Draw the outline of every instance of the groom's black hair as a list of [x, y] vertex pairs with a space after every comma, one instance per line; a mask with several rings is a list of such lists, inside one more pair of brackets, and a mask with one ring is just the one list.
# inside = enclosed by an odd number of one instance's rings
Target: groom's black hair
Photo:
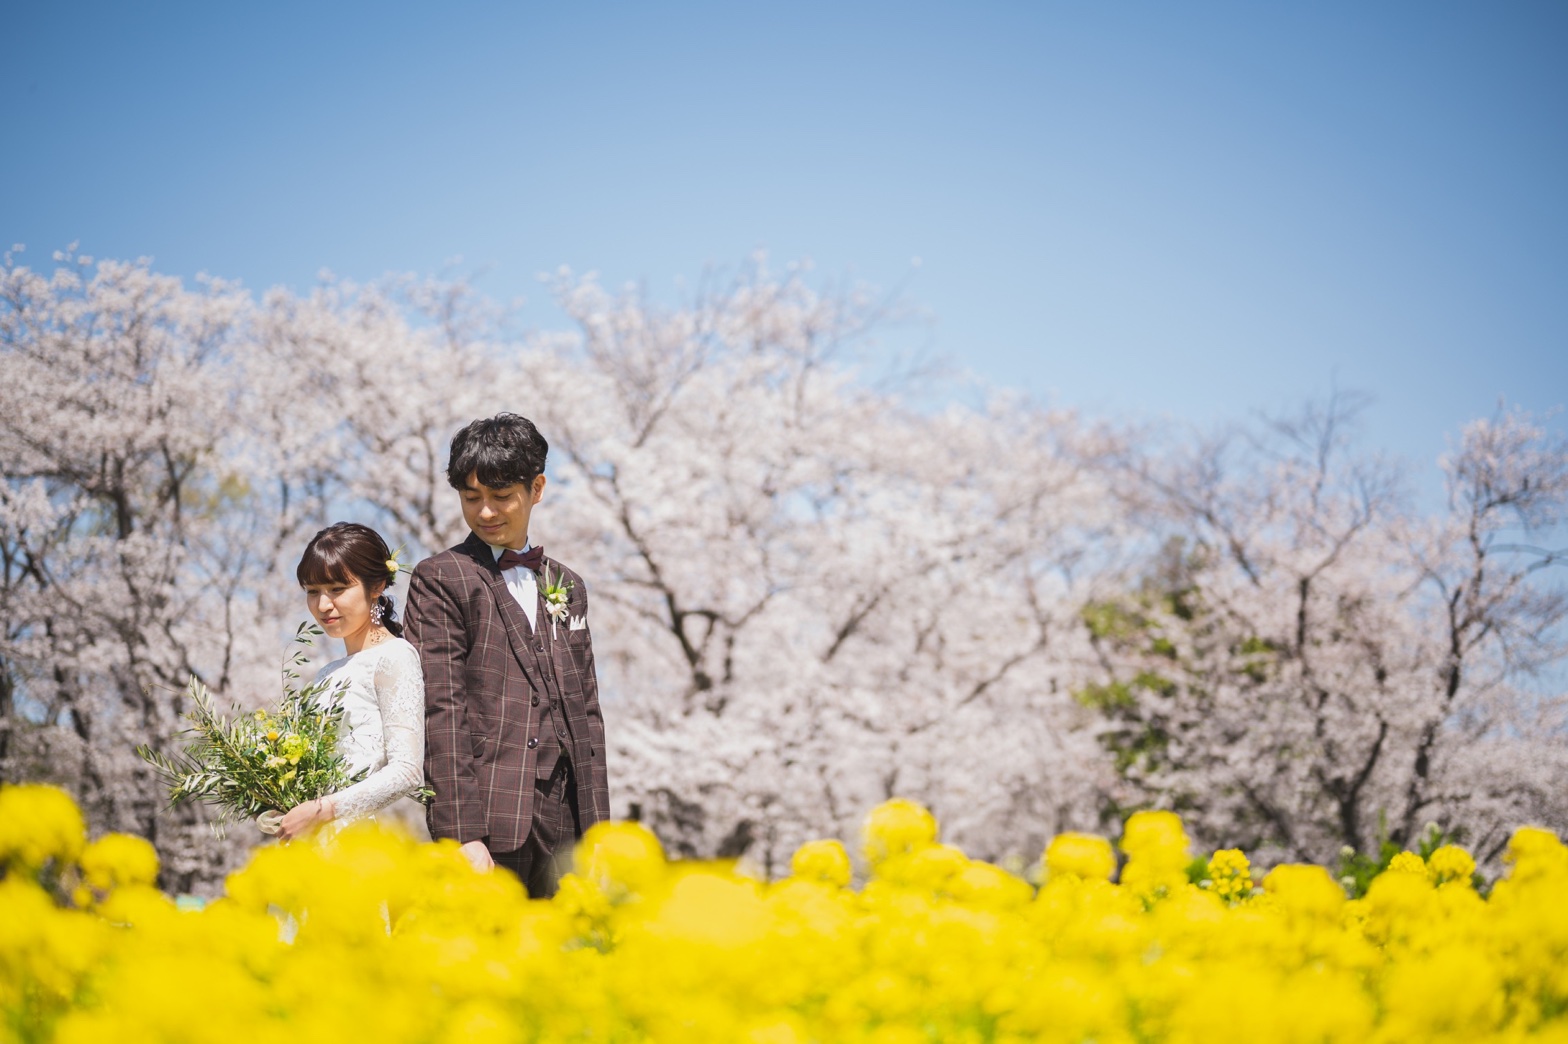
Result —
[[544, 472], [548, 443], [529, 419], [510, 413], [502, 413], [493, 417], [474, 421], [460, 430], [452, 439], [447, 474], [449, 485], [460, 491], [466, 489], [469, 476], [474, 475], [481, 484], [493, 488], [515, 485], [530, 485], [536, 477]]

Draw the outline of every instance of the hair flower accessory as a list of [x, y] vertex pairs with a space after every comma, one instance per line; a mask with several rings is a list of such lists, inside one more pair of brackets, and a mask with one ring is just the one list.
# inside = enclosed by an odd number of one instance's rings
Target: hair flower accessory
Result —
[[384, 563], [386, 570], [395, 581], [401, 567], [398, 558], [404, 547], [400, 545]]

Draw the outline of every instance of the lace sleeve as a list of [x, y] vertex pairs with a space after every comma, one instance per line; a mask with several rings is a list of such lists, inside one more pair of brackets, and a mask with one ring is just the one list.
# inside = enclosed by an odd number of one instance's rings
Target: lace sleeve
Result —
[[374, 686], [382, 723], [385, 757], [385, 764], [360, 781], [333, 796], [336, 818], [345, 821], [369, 815], [417, 789], [423, 783], [424, 731], [424, 685], [418, 656], [412, 645], [399, 641], [389, 645], [377, 662], [374, 675]]

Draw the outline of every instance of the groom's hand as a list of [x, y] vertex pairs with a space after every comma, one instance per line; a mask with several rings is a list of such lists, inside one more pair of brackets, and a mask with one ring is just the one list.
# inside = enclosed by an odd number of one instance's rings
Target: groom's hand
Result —
[[460, 850], [477, 872], [485, 872], [494, 868], [494, 862], [488, 849], [482, 841], [471, 841], [461, 845]]

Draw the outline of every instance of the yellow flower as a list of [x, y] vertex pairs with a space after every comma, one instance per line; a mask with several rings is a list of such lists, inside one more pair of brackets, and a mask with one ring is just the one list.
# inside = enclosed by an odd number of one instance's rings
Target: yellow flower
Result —
[[1388, 866], [1386, 872], [1395, 873], [1407, 873], [1419, 875], [1425, 877], [1428, 871], [1427, 865], [1419, 854], [1409, 851], [1403, 851], [1394, 856]]
[[1244, 853], [1238, 849], [1217, 850], [1208, 862], [1207, 872], [1215, 894], [1225, 902], [1236, 902], [1250, 895], [1253, 887], [1250, 872], [1250, 864]]
[[876, 865], [876, 874], [881, 881], [932, 892], [944, 891], [952, 880], [969, 867], [970, 861], [961, 850], [952, 845], [932, 843], [892, 856]]
[[1121, 847], [1131, 857], [1186, 858], [1189, 843], [1179, 817], [1174, 813], [1166, 811], [1140, 811], [1129, 817], [1125, 826]]
[[1466, 887], [1471, 885], [1476, 866], [1473, 858], [1464, 848], [1454, 845], [1444, 845], [1433, 852], [1427, 863], [1427, 873], [1434, 884], [1458, 883]]
[[925, 808], [914, 802], [896, 797], [879, 805], [868, 816], [862, 835], [864, 856], [871, 864], [876, 865], [894, 856], [904, 854], [935, 843], [937, 828], [935, 817]]
[[947, 882], [945, 892], [953, 899], [966, 906], [978, 909], [1005, 910], [1021, 906], [1029, 901], [1033, 893], [1027, 882], [989, 863], [971, 861]]
[[1504, 856], [1504, 862], [1512, 868], [1511, 879], [1524, 880], [1551, 875], [1555, 876], [1568, 872], [1568, 851], [1552, 831], [1541, 828], [1527, 826], [1517, 829], [1512, 836]]
[[1342, 910], [1346, 901], [1345, 893], [1324, 868], [1312, 865], [1282, 864], [1275, 867], [1264, 877], [1263, 886], [1265, 893], [1274, 898], [1282, 909], [1310, 918], [1328, 919], [1337, 916]]
[[1128, 818], [1120, 846], [1130, 859], [1121, 876], [1121, 884], [1148, 900], [1173, 893], [1186, 883], [1186, 867], [1189, 861], [1189, 843], [1179, 817], [1169, 811], [1139, 811]]
[[849, 886], [852, 874], [850, 858], [842, 843], [834, 839], [812, 841], [804, 844], [795, 852], [791, 860], [791, 875], [797, 878], [820, 881], [840, 888]]
[[89, 886], [101, 893], [123, 886], [134, 885], [148, 886], [156, 882], [159, 866], [158, 854], [150, 842], [141, 837], [120, 833], [109, 833], [90, 844], [81, 855], [80, 864], [84, 879]]
[[663, 939], [737, 948], [752, 945], [759, 941], [767, 926], [767, 909], [753, 883], [708, 870], [694, 870], [681, 875], [654, 913], [648, 925], [649, 930]]
[[[254, 1041], [265, 1044], [320, 1040], [454, 1041], [616, 1040], [879, 1044], [922, 1041], [1173, 1042], [1237, 1039], [1326, 1044], [1560, 1039], [1568, 992], [1568, 851], [1548, 830], [1520, 830], [1510, 846], [1510, 874], [1484, 897], [1462, 884], [1474, 861], [1454, 845], [1378, 874], [1364, 899], [1350, 901], [1322, 866], [1278, 865], [1246, 902], [1223, 902], [1252, 877], [1245, 853], [1217, 850], [1206, 866], [1212, 888], [1169, 887], [1168, 867], [1185, 854], [1186, 835], [1174, 817], [1129, 818], [1125, 846], [1143, 881], [1112, 884], [1110, 849], [1101, 838], [1062, 834], [1046, 848], [1047, 881], [1035, 896], [1022, 880], [936, 839], [935, 821], [917, 805], [885, 806], [867, 831], [883, 852], [863, 890], [849, 887], [849, 855], [833, 840], [803, 844], [792, 861], [793, 877], [765, 886], [726, 863], [667, 862], [657, 838], [640, 824], [600, 823], [587, 833], [554, 899], [531, 901], [510, 872], [475, 873], [451, 839], [428, 845], [370, 823], [314, 843], [262, 846], [226, 881], [226, 897], [191, 911], [151, 887], [157, 858], [145, 840], [111, 833], [82, 848], [75, 805], [52, 787], [0, 788], [0, 848], [10, 862], [0, 876], [0, 1022], [12, 1037], [78, 1044], [109, 1040]], [[29, 856], [17, 855], [16, 823], [38, 828]]]
[[76, 804], [66, 792], [53, 786], [38, 784], [0, 785], [0, 866], [15, 866], [25, 872], [36, 871], [52, 861], [61, 864], [73, 862], [85, 845], [85, 825]]
[[292, 765], [297, 765], [303, 756], [310, 748], [310, 742], [298, 734], [290, 733], [283, 739], [280, 749], [282, 756]]
[[662, 847], [656, 836], [639, 822], [606, 822], [595, 823], [587, 832], [577, 846], [574, 861], [578, 873], [591, 880], [601, 889], [626, 893], [644, 893], [664, 876], [666, 865]]
[[1055, 836], [1046, 847], [1043, 858], [1048, 877], [1053, 878], [1068, 875], [1087, 880], [1109, 880], [1116, 870], [1116, 859], [1111, 844], [1104, 837], [1080, 833], [1067, 832]]

